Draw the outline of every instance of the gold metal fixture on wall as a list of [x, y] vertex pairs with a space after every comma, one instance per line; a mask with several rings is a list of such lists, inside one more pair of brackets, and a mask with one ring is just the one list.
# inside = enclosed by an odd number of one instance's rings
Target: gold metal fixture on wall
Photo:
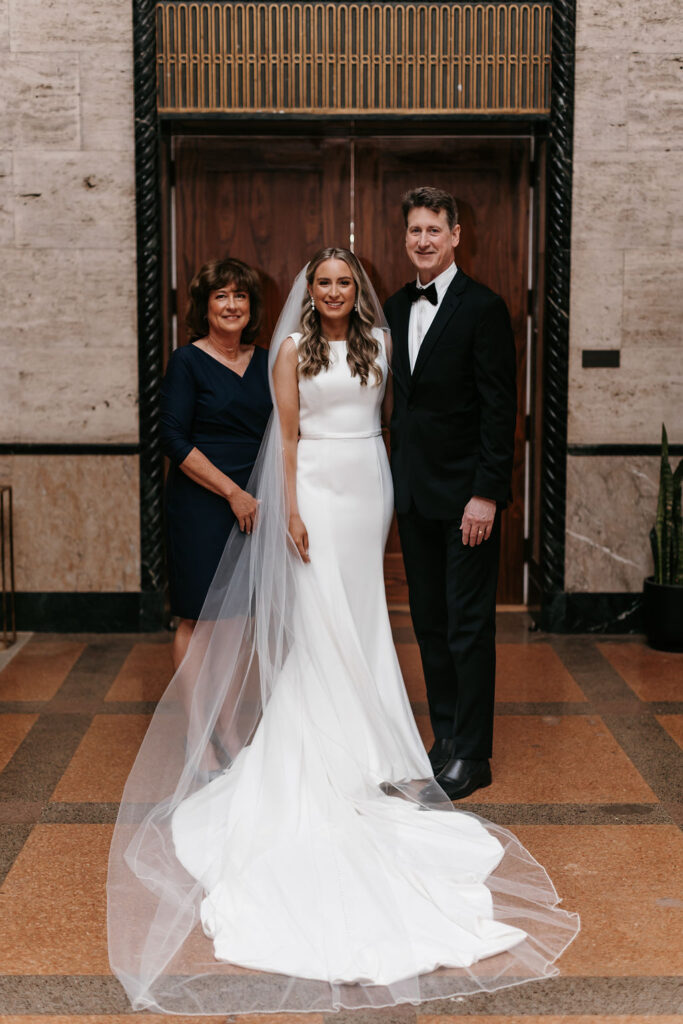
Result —
[[157, 4], [157, 72], [159, 113], [275, 113], [364, 114], [375, 113], [545, 114], [549, 113], [552, 3], [316, 3], [182, 2], [163, 0]]

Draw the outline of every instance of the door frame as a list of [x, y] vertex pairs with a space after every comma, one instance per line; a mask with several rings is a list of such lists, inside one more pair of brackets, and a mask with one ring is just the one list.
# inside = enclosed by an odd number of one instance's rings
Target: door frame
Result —
[[[164, 303], [163, 331], [165, 361], [184, 336], [182, 320], [187, 285], [200, 257], [195, 247], [203, 228], [196, 224], [213, 174], [223, 168], [239, 169], [245, 160], [249, 167], [281, 168], [286, 174], [293, 160], [304, 165], [317, 154], [327, 167], [323, 152], [331, 145], [338, 156], [332, 162], [338, 167], [348, 159], [348, 169], [340, 172], [351, 188], [346, 200], [338, 193], [335, 207], [351, 233], [355, 228], [356, 251], [379, 271], [378, 252], [371, 239], [379, 231], [384, 243], [396, 247], [382, 236], [384, 221], [358, 231], [358, 217], [365, 223], [373, 214], [357, 191], [369, 153], [374, 153], [380, 166], [409, 172], [403, 187], [414, 181], [415, 160], [433, 150], [435, 182], [444, 185], [443, 174], [450, 175], [454, 188], [462, 175], [469, 182], [458, 195], [459, 205], [476, 180], [467, 169], [480, 160], [493, 173], [512, 162], [492, 193], [502, 205], [495, 215], [489, 210], [484, 219], [491, 225], [499, 215], [516, 225], [501, 247], [500, 241], [489, 255], [501, 268], [469, 268], [467, 250], [474, 245], [470, 258], [477, 259], [476, 234], [456, 252], [456, 261], [471, 274], [505, 296], [514, 323], [518, 369], [518, 417], [516, 430], [513, 487], [514, 499], [504, 519], [498, 599], [506, 611], [525, 608], [528, 593], [529, 521], [529, 433], [526, 426], [530, 400], [529, 364], [538, 332], [533, 330], [536, 287], [538, 273], [535, 157], [546, 141], [538, 131], [493, 132], [485, 125], [473, 126], [466, 132], [441, 119], [435, 124], [403, 123], [399, 132], [395, 123], [379, 120], [359, 131], [353, 119], [341, 119], [332, 124], [322, 123], [316, 136], [290, 121], [287, 134], [269, 132], [270, 122], [230, 124], [230, 131], [196, 134], [171, 130], [163, 147], [166, 182], [174, 181], [175, 189], [163, 189], [173, 206], [173, 215], [164, 218], [170, 238], [163, 257], [164, 292], [171, 300]], [[385, 553], [385, 576], [388, 601], [394, 606], [408, 606], [407, 584], [395, 523]], [[402, 268], [394, 266], [390, 292], [406, 280], [408, 261]], [[255, 252], [242, 255], [269, 275], [275, 264], [259, 263]], [[204, 238], [201, 260], [216, 251], [214, 241], [207, 250]], [[507, 245], [521, 247], [514, 257], [505, 254]], [[325, 244], [325, 229], [316, 244]], [[393, 227], [388, 234], [400, 243]], [[335, 237], [343, 238], [339, 222]], [[481, 219], [482, 210], [476, 210], [475, 220]], [[505, 281], [494, 276], [502, 270]], [[428, 161], [423, 174], [429, 179]], [[190, 251], [192, 268], [186, 265]]]
[[[433, 134], [439, 125], [452, 133], [476, 134], [483, 126], [485, 133], [534, 134], [547, 139], [545, 294], [543, 304], [542, 428], [539, 433], [540, 512], [534, 527], [538, 537], [538, 561], [531, 559], [529, 574], [531, 609], [543, 628], [562, 628], [565, 542], [570, 251], [576, 0], [553, 0], [552, 94], [550, 116], [520, 119], [515, 115], [483, 117], [436, 115], [412, 118], [388, 115], [379, 119], [371, 115], [352, 119], [357, 132], [377, 133], [385, 123], [394, 134], [402, 124], [414, 135], [421, 124]], [[165, 347], [164, 293], [169, 285], [161, 267], [169, 238], [168, 210], [162, 206], [162, 198], [172, 187], [167, 159], [169, 138], [175, 133], [244, 132], [248, 125], [286, 132], [304, 127], [307, 132], [334, 130], [334, 123], [349, 117], [305, 118], [287, 115], [159, 117], [156, 108], [156, 32], [154, 0], [133, 0], [138, 316], [138, 350], [140, 418], [140, 542], [141, 548], [140, 629], [157, 629], [164, 621], [163, 507], [163, 459], [161, 454], [159, 399]]]

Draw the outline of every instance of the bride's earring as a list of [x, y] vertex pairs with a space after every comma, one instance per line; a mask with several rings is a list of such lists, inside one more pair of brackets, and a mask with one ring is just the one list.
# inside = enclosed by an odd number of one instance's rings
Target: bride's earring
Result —
[[310, 296], [310, 303], [311, 311], [314, 312], [316, 308], [313, 296]]
[[357, 312], [359, 312], [359, 307], [358, 300], [356, 300], [354, 304], [354, 310]]

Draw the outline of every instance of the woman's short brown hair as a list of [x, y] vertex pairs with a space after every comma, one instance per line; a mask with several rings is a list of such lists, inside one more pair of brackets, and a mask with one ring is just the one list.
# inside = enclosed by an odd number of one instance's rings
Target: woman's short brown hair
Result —
[[236, 258], [226, 257], [208, 261], [196, 273], [189, 286], [189, 301], [186, 318], [186, 324], [191, 342], [206, 336], [209, 330], [207, 315], [210, 293], [231, 284], [248, 293], [250, 302], [250, 319], [242, 334], [241, 340], [242, 344], [249, 344], [257, 337], [261, 324], [263, 312], [263, 299], [261, 282], [258, 273], [244, 262]]

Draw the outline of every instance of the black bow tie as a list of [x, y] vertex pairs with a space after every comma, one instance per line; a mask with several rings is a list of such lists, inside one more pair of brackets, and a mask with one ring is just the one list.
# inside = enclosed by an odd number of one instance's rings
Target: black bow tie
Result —
[[421, 298], [425, 298], [433, 305], [438, 305], [438, 299], [437, 290], [434, 282], [430, 283], [427, 287], [423, 288], [419, 287], [416, 282], [412, 281], [405, 286], [411, 302], [414, 302]]

